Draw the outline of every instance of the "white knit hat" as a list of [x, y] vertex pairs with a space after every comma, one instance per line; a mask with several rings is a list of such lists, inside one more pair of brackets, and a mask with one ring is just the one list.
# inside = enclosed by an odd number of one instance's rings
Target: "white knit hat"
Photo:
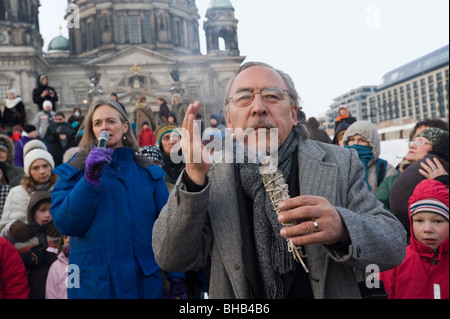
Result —
[[47, 106], [53, 107], [53, 105], [51, 101], [49, 100], [45, 100], [43, 103], [43, 108], [45, 108]]
[[37, 139], [32, 139], [25, 144], [23, 148], [23, 154], [24, 158], [27, 154], [27, 153], [34, 149], [40, 149], [47, 150], [47, 148], [46, 146], [41, 140]]
[[49, 152], [42, 149], [37, 148], [30, 151], [25, 155], [24, 160], [24, 171], [26, 175], [29, 175], [30, 168], [33, 162], [39, 159], [41, 159], [45, 160], [51, 165], [52, 169], [52, 171], [55, 167], [54, 161], [52, 156]]

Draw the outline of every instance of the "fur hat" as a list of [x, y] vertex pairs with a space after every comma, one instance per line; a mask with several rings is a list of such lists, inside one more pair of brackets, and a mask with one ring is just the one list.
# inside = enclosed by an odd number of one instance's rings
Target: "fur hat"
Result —
[[418, 134], [416, 137], [423, 137], [429, 140], [433, 145], [437, 143], [442, 136], [446, 133], [449, 133], [444, 130], [436, 127], [431, 127], [427, 129]]
[[438, 181], [434, 180], [425, 179], [416, 186], [412, 195], [409, 200], [409, 209], [410, 219], [414, 215], [421, 212], [429, 212], [438, 214], [449, 220], [449, 191], [444, 184]]
[[24, 171], [26, 175], [29, 175], [30, 168], [33, 162], [39, 159], [41, 159], [45, 160], [51, 165], [52, 169], [52, 171], [55, 167], [55, 166], [53, 158], [51, 154], [45, 150], [41, 149], [37, 148], [39, 149], [34, 149], [30, 151], [25, 155], [24, 160]]

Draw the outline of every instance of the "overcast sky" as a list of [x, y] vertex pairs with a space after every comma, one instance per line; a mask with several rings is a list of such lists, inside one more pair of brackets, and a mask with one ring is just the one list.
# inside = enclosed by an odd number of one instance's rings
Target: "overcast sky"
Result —
[[[292, 76], [303, 102], [304, 110], [308, 117], [323, 115], [336, 97], [363, 85], [379, 85], [384, 74], [396, 68], [444, 46], [449, 43], [449, 0], [270, 0], [230, 0], [234, 7], [236, 17], [239, 21], [238, 27], [239, 47], [241, 55], [246, 56], [248, 61], [260, 61], [268, 63], [288, 73]], [[59, 26], [66, 26], [64, 17], [67, 0], [41, 0], [40, 15], [40, 29], [44, 39], [44, 51], [46, 51], [50, 40], [59, 35]], [[210, 0], [196, 0], [200, 16], [200, 37], [202, 41], [202, 53], [206, 53], [204, 41], [203, 21]], [[62, 34], [67, 37], [67, 30], [63, 29]]]

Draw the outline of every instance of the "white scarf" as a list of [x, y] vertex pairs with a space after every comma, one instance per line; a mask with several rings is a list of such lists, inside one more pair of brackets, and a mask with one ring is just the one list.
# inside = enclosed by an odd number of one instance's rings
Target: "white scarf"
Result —
[[21, 97], [17, 97], [13, 99], [12, 100], [8, 99], [5, 100], [5, 104], [8, 109], [11, 109], [15, 107], [18, 103], [22, 101]]

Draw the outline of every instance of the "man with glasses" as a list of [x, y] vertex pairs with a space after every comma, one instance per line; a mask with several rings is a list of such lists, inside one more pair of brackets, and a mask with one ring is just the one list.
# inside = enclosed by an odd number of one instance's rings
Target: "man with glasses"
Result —
[[[369, 192], [363, 180], [364, 169], [356, 153], [331, 145], [309, 140], [304, 125], [297, 126], [297, 111], [299, 107], [299, 97], [291, 78], [286, 74], [263, 63], [247, 63], [242, 66], [228, 85], [224, 111], [228, 131], [233, 132], [235, 150], [241, 143], [246, 156], [244, 162], [227, 162], [225, 153], [223, 162], [211, 164], [202, 156], [200, 161], [194, 159], [201, 146], [198, 125], [193, 121], [200, 108], [199, 102], [190, 105], [183, 122], [183, 134], [181, 145], [186, 158], [186, 167], [153, 229], [153, 248], [157, 262], [164, 269], [183, 271], [200, 268], [211, 258], [209, 298], [361, 298], [356, 272], [361, 276], [369, 265], [375, 265], [381, 271], [395, 267], [401, 263], [405, 255], [405, 231], [395, 217], [384, 210], [379, 202]], [[278, 164], [277, 169], [282, 172], [289, 191], [290, 198], [279, 203], [276, 208], [281, 211], [278, 216], [262, 182], [259, 160], [267, 159], [268, 155]], [[301, 249], [306, 268], [296, 261], [288, 247], [287, 239]], [[281, 226], [290, 223], [295, 225], [287, 228]]]

